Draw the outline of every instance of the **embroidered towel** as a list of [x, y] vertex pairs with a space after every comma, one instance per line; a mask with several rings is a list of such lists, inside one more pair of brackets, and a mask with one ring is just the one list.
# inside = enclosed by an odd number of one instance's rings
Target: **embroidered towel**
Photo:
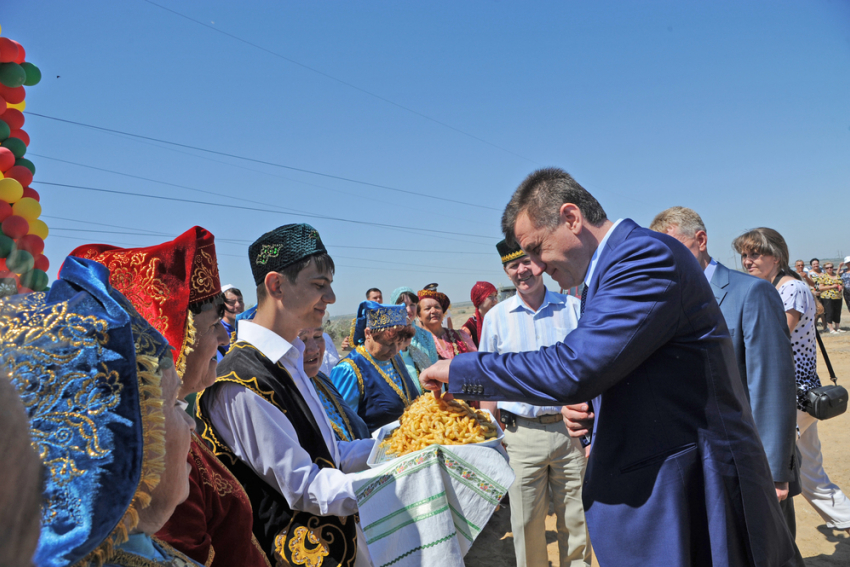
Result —
[[356, 474], [353, 483], [358, 503], [361, 525], [367, 541], [374, 567], [462, 566], [464, 557], [516, 477], [501, 453], [487, 447], [433, 445], [380, 467]]

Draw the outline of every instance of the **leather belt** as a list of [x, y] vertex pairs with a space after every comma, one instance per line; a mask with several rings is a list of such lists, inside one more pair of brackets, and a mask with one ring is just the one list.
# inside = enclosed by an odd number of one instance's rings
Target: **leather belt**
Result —
[[550, 424], [562, 421], [562, 417], [561, 414], [548, 414], [550, 415], [545, 415], [534, 418], [530, 418], [518, 415], [515, 416], [517, 420], [522, 420], [524, 421], [542, 424]]

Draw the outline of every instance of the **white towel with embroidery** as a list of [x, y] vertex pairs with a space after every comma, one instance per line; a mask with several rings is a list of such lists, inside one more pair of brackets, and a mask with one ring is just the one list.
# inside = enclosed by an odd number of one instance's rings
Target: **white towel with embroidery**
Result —
[[355, 474], [353, 484], [359, 508], [360, 520], [374, 567], [439, 567], [462, 566], [464, 557], [514, 480], [515, 475], [501, 453], [491, 448], [470, 446], [446, 446], [434, 445], [395, 460], [383, 466]]

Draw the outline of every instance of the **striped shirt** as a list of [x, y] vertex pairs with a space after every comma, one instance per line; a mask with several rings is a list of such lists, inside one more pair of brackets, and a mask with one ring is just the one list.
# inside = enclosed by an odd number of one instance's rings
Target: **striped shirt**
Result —
[[[543, 347], [555, 345], [577, 326], [580, 312], [580, 299], [546, 290], [543, 302], [537, 311], [531, 310], [522, 300], [518, 294], [496, 305], [485, 316], [480, 340], [479, 351], [500, 353], [536, 351]], [[530, 404], [511, 402], [499, 402], [498, 407], [519, 416], [531, 418], [559, 413], [561, 406], [534, 406]]]

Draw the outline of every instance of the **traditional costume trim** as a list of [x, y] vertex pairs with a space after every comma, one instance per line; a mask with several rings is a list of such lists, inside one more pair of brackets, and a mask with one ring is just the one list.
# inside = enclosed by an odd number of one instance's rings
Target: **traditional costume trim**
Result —
[[[401, 399], [404, 404], [405, 408], [410, 405], [411, 401], [410, 393], [404, 381], [403, 376], [396, 362], [395, 357], [390, 361], [392, 365], [399, 377], [404, 389], [404, 393], [392, 379], [377, 363], [365, 347], [361, 345], [356, 348], [357, 352], [373, 365], [373, 366]], [[352, 366], [357, 366], [349, 359], [345, 360], [349, 360]], [[359, 369], [358, 376], [359, 378]]]
[[345, 441], [351, 441], [354, 436], [351, 424], [344, 410], [338, 401], [326, 387], [323, 381], [314, 376], [310, 378], [315, 387], [322, 395], [335, 409], [345, 424], [346, 430], [344, 431], [335, 423], [333, 419], [329, 419], [335, 432]]
[[507, 255], [500, 257], [503, 264], [507, 263], [511, 261], [522, 257], [526, 255], [525, 251], [519, 250], [514, 252]]
[[365, 385], [360, 370], [354, 361], [349, 358], [345, 358], [339, 362], [349, 364], [353, 370], [357, 378], [358, 384], [359, 389], [361, 398], [365, 395]]

